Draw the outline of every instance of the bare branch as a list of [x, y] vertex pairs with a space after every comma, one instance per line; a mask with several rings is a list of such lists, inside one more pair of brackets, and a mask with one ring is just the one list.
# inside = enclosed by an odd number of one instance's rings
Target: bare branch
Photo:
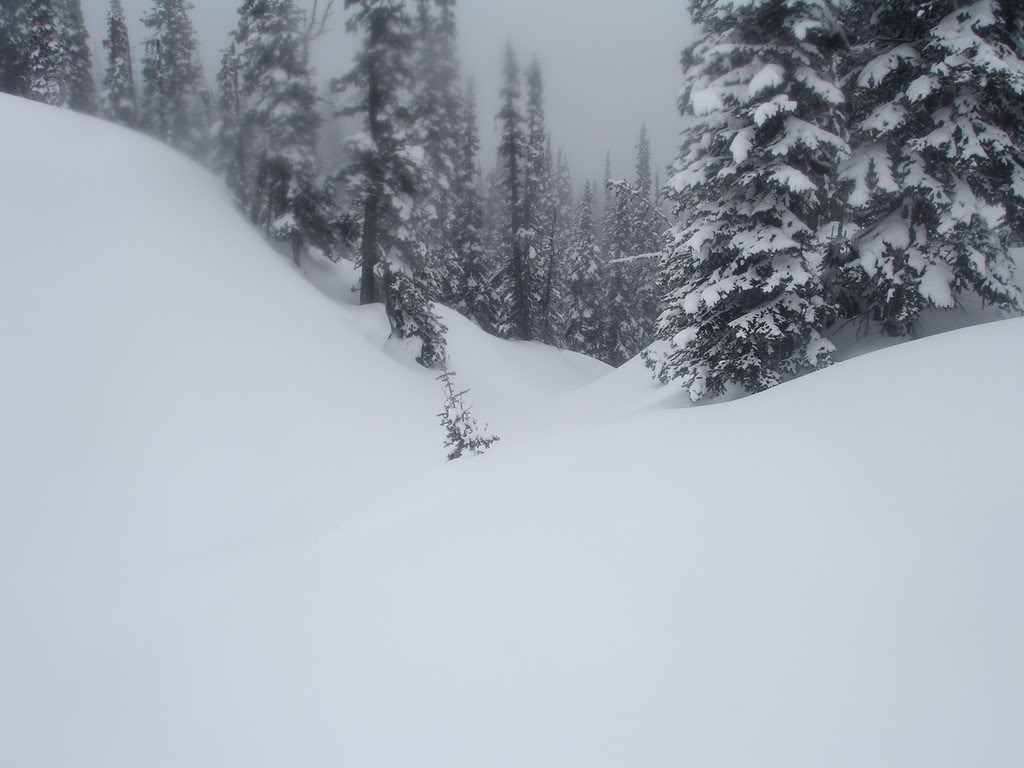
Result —
[[313, 42], [324, 35], [328, 30], [327, 26], [335, 11], [336, 7], [336, 0], [327, 0], [321, 14], [320, 8], [320, 0], [314, 0], [312, 9], [307, 18], [306, 27], [304, 31], [304, 42], [307, 48]]

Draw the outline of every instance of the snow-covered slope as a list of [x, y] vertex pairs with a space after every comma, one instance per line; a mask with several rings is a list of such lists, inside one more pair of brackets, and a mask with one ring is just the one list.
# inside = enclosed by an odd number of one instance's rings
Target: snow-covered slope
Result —
[[0, 356], [0, 765], [58, 768], [353, 766], [467, 768], [604, 766], [1017, 768], [1024, 757], [1024, 529], [1020, 437], [1024, 423], [1024, 321], [990, 324], [867, 355], [757, 397], [706, 408], [667, 410], [677, 395], [655, 387], [634, 367], [606, 377], [600, 365], [535, 345], [499, 343], [449, 314], [453, 363], [483, 419], [505, 438], [487, 457], [447, 464], [441, 458], [438, 384], [391, 341], [380, 310], [337, 305], [312, 289], [235, 215], [217, 182], [167, 150], [109, 125], [0, 97], [0, 244]]

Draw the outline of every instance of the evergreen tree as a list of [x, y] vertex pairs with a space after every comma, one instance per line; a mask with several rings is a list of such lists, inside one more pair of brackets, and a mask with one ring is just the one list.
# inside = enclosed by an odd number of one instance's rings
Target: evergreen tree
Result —
[[142, 64], [143, 86], [143, 119], [146, 130], [160, 140], [197, 158], [201, 158], [205, 150], [206, 132], [201, 94], [201, 69], [197, 55], [197, 43], [195, 31], [189, 13], [193, 6], [185, 0], [153, 0], [153, 6], [142, 20], [149, 33], [144, 43], [144, 55]]
[[228, 109], [220, 145], [228, 145], [233, 135], [238, 149], [225, 160], [235, 180], [237, 198], [245, 203], [251, 220], [271, 238], [289, 243], [297, 266], [303, 251], [312, 246], [329, 255], [333, 249], [335, 216], [329, 195], [317, 186], [315, 148], [319, 118], [307, 55], [302, 15], [291, 0], [244, 0], [239, 9], [239, 23], [219, 77], [222, 106]]
[[[1020, 311], [1021, 301], [1007, 247], [1014, 231], [1024, 228], [1024, 64], [1016, 53], [1003, 10], [1014, 5], [991, 0], [964, 3], [948, 0], [913, 3], [897, 0], [870, 0], [849, 6], [845, 17], [856, 42], [845, 63], [851, 108], [854, 153], [842, 176], [849, 183], [846, 234], [852, 241], [852, 249], [837, 249], [832, 261], [834, 292], [845, 316], [870, 318], [891, 336], [911, 333], [922, 312], [929, 307], [954, 308], [962, 294], [972, 292], [1008, 311]], [[880, 27], [890, 31], [884, 37], [875, 33]]]
[[549, 267], [545, 233], [549, 231], [548, 220], [551, 214], [550, 162], [545, 122], [543, 76], [539, 62], [534, 58], [526, 72], [527, 90], [523, 165], [521, 247], [526, 267], [526, 293], [529, 317], [531, 322], [530, 338], [542, 337], [547, 321], [547, 307], [544, 299], [551, 271]]
[[92, 77], [88, 35], [78, 0], [3, 0], [0, 13], [0, 77], [5, 91], [58, 107], [90, 113], [95, 112], [95, 89]]
[[[604, 293], [604, 336], [599, 358], [616, 367], [631, 359], [642, 348], [641, 325], [637, 304], [637, 271], [633, 261], [639, 246], [634, 228], [637, 203], [636, 192], [624, 190], [625, 183], [606, 179], [603, 254], [605, 278]], [[619, 188], [618, 194], [611, 195], [612, 188]], [[610, 174], [610, 165], [605, 171]]]
[[632, 264], [632, 279], [635, 285], [635, 312], [638, 324], [638, 341], [634, 354], [647, 346], [654, 337], [660, 305], [657, 287], [657, 261], [652, 255], [660, 252], [663, 246], [661, 235], [665, 223], [658, 214], [659, 209], [658, 192], [652, 197], [653, 186], [650, 143], [644, 125], [637, 148], [636, 177], [636, 195], [633, 201], [631, 223], [633, 251], [639, 257]]
[[521, 93], [519, 68], [513, 48], [510, 43], [506, 50], [503, 86], [501, 92], [502, 107], [498, 115], [501, 126], [499, 149], [501, 175], [500, 180], [504, 198], [509, 240], [508, 246], [509, 260], [504, 267], [499, 280], [499, 302], [505, 312], [498, 331], [501, 335], [522, 340], [532, 340], [530, 316], [530, 279], [528, 257], [523, 248], [523, 200], [522, 177], [526, 148], [520, 104]]
[[66, 60], [61, 45], [61, 26], [55, 0], [28, 0], [22, 11], [24, 50], [26, 96], [40, 102], [62, 108], [69, 106], [66, 72]]
[[566, 348], [594, 357], [600, 357], [603, 352], [604, 332], [602, 312], [604, 306], [600, 249], [596, 241], [593, 210], [593, 191], [589, 179], [585, 184], [578, 211], [575, 235], [566, 255]]
[[[549, 139], [545, 152], [545, 160], [542, 228], [538, 233], [538, 263], [537, 308], [535, 314], [536, 330], [534, 336], [546, 344], [559, 347], [564, 335], [564, 316], [562, 310], [562, 303], [564, 299], [564, 256], [567, 248], [565, 222], [566, 213], [562, 209], [559, 185], [560, 167], [556, 166]], [[563, 183], [571, 184], [567, 176]], [[564, 162], [560, 155], [559, 161]]]
[[363, 42], [352, 70], [332, 84], [339, 94], [354, 94], [353, 104], [340, 110], [339, 116], [364, 118], [364, 132], [350, 141], [350, 164], [339, 173], [348, 183], [349, 198], [358, 212], [354, 215], [360, 220], [361, 304], [383, 302], [382, 280], [384, 267], [380, 254], [399, 253], [409, 258], [406, 248], [410, 222], [402, 215], [411, 209], [417, 173], [410, 155], [407, 128], [411, 120], [407, 104], [401, 99], [411, 77], [409, 60], [412, 44], [410, 20], [402, 0], [365, 0], [349, 6], [356, 9], [348, 24], [349, 32], [362, 32]]
[[611, 153], [609, 149], [606, 155], [605, 171], [603, 181], [603, 202], [600, 212], [600, 220], [599, 243], [603, 259], [607, 261], [616, 258], [614, 245], [615, 217], [615, 198], [613, 193]]
[[843, 137], [842, 93], [833, 81], [830, 61], [841, 35], [828, 0], [754, 0], [740, 4], [727, 0], [690, 0], [691, 17], [703, 28], [702, 40], [685, 52], [686, 86], [679, 105], [695, 120], [687, 130], [671, 187], [673, 202], [683, 221], [671, 234], [662, 278], [669, 292], [658, 329], [659, 351], [646, 357], [662, 381], [679, 380], [693, 401], [722, 394], [730, 383], [755, 392], [776, 385], [787, 377], [829, 364], [832, 345], [820, 335], [832, 314], [822, 295], [819, 267], [825, 255], [815, 233], [829, 218], [839, 162], [848, 149]]
[[489, 434], [486, 427], [482, 428], [477, 423], [464, 399], [469, 390], [456, 391], [453, 382], [456, 372], [445, 370], [437, 379], [442, 382], [445, 399], [444, 409], [438, 414], [446, 434], [445, 447], [449, 449], [448, 459], [453, 460], [461, 457], [468, 453], [472, 455], [480, 455], [500, 439], [496, 436]]
[[218, 97], [218, 120], [213, 130], [216, 141], [213, 168], [223, 176], [240, 209], [249, 211], [251, 190], [248, 178], [246, 148], [242, 140], [243, 100], [241, 77], [241, 65], [236, 43], [233, 39], [228, 47], [222, 51], [220, 66], [216, 77]]
[[[501, 181], [501, 161], [499, 156], [494, 166], [482, 179], [483, 219], [484, 223], [483, 236], [483, 244], [494, 295], [498, 296], [511, 256], [511, 232], [504, 192]], [[496, 327], [504, 322], [496, 316]]]
[[384, 301], [395, 333], [402, 338], [418, 336], [422, 343], [420, 362], [431, 367], [444, 359], [444, 328], [430, 304], [431, 280], [415, 230], [416, 198], [423, 166], [415, 160], [409, 138], [412, 131], [412, 111], [402, 96], [411, 90], [410, 57], [413, 42], [411, 21], [401, 0], [348, 0], [347, 5], [355, 9], [348, 23], [349, 31], [362, 33], [363, 43], [352, 69], [333, 84], [337, 92], [355, 94], [355, 103], [341, 110], [340, 115], [364, 117], [365, 130], [351, 142], [351, 163], [339, 174], [347, 180], [349, 198], [355, 210], [352, 218], [359, 220], [361, 271], [360, 294], [362, 304]]
[[27, 19], [27, 0], [0, 0], [0, 92], [21, 96], [27, 95], [28, 89], [28, 61], [27, 50], [29, 34]]
[[137, 104], [130, 45], [127, 26], [121, 0], [111, 0], [108, 16], [107, 36], [103, 43], [104, 47], [107, 52], [107, 65], [102, 102], [104, 116], [111, 121], [130, 127], [137, 126]]
[[478, 182], [477, 158], [479, 153], [480, 141], [477, 123], [476, 101], [472, 85], [469, 85], [463, 101], [458, 144], [461, 151], [455, 175], [454, 195], [455, 207], [452, 230], [453, 248], [457, 258], [459, 283], [453, 307], [487, 331], [494, 331], [496, 299], [493, 294], [490, 281], [491, 271], [484, 246], [484, 212]]
[[417, 0], [414, 45], [412, 120], [412, 142], [423, 150], [424, 158], [419, 174], [415, 225], [424, 264], [428, 266], [436, 296], [447, 303], [457, 303], [461, 269], [453, 242], [453, 220], [455, 205], [455, 177], [461, 157], [458, 128], [462, 117], [456, 49], [457, 31], [453, 0]]
[[60, 32], [59, 43], [64, 61], [63, 62], [67, 105], [70, 109], [87, 114], [96, 114], [96, 92], [92, 69], [92, 61], [88, 40], [89, 36], [85, 24], [81, 8], [80, 0], [59, 0], [58, 11], [59, 28]]

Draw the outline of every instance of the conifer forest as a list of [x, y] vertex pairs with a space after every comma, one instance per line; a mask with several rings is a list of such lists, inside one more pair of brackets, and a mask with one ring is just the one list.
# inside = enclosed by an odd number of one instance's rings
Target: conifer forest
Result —
[[[357, 264], [361, 302], [385, 304], [396, 335], [421, 340], [424, 366], [444, 366], [446, 330], [431, 305], [441, 302], [501, 338], [544, 342], [619, 366], [641, 353], [659, 380], [680, 383], [695, 401], [722, 394], [730, 385], [755, 393], [832, 361], [831, 329], [853, 322], [878, 335], [911, 336], [927, 309], [956, 309], [968, 295], [1015, 314], [1023, 308], [1010, 249], [1024, 245], [1024, 12], [1011, 0], [970, 3], [824, 0], [690, 3], [697, 41], [682, 54], [681, 146], [670, 169], [654, 168], [642, 116], [638, 116], [634, 169], [623, 178], [574, 179], [570, 171], [572, 136], [553, 136], [546, 123], [545, 73], [538, 59], [523, 61], [512, 40], [504, 50], [496, 158], [480, 157], [480, 126], [472, 75], [460, 69], [456, 0], [321, 2], [308, 9], [291, 0], [243, 1], [215, 72], [203, 71], [191, 4], [183, 0], [156, 0], [141, 19], [145, 37], [132, 49], [121, 0], [111, 0], [104, 29], [86, 30], [80, 0], [3, 0], [1, 77], [4, 91], [137, 128], [190, 155], [223, 177], [241, 211], [271, 240], [285, 244], [298, 264], [307, 253]], [[359, 41], [351, 66], [318, 88], [309, 50], [344, 32]], [[324, 148], [325, 125], [342, 120], [346, 132], [335, 146]], [[102, 40], [102, 61], [92, 61], [90, 37]]]

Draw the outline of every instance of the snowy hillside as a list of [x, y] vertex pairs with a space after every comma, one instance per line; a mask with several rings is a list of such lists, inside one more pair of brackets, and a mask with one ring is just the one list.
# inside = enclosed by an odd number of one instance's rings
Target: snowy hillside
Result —
[[655, 387], [635, 363], [610, 375], [604, 365], [537, 345], [500, 342], [447, 313], [453, 369], [502, 441], [483, 459], [443, 462], [439, 386], [388, 333], [382, 311], [337, 304], [316, 291], [237, 216], [218, 182], [157, 143], [96, 121], [0, 96], [0, 238], [5, 256], [0, 279], [0, 681], [0, 765], [39, 768], [302, 767], [707, 768], [1018, 768], [1024, 755], [1024, 536], [1020, 436], [1024, 427], [1024, 320], [989, 324], [866, 355], [753, 398], [702, 408], [669, 410], [683, 395]]

